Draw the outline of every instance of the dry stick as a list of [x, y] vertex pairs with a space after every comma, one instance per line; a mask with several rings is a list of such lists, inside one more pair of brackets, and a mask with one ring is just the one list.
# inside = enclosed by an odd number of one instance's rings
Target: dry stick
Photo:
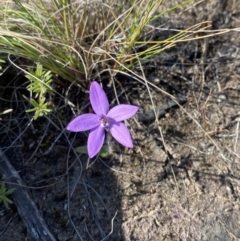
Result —
[[[181, 96], [177, 98], [176, 101], [171, 100], [169, 101], [161, 107], [156, 107], [157, 119], [164, 117], [165, 115], [171, 108], [178, 107], [178, 104], [182, 105], [186, 103], [187, 101], [187, 97], [183, 96]], [[154, 111], [155, 110], [150, 110], [143, 113], [137, 113], [137, 117], [138, 121], [145, 123], [150, 123], [154, 121], [156, 117]]]
[[0, 175], [12, 183], [16, 183], [18, 185], [9, 184], [10, 188], [15, 188], [14, 193], [13, 191], [12, 196], [14, 203], [18, 210], [19, 215], [21, 216], [27, 228], [28, 232], [33, 239], [37, 241], [56, 241], [56, 240], [51, 233], [48, 228], [45, 222], [39, 212], [35, 204], [30, 197], [27, 189], [22, 187], [23, 183], [21, 178], [18, 173], [15, 169], [11, 164], [9, 160], [3, 153], [0, 148]]

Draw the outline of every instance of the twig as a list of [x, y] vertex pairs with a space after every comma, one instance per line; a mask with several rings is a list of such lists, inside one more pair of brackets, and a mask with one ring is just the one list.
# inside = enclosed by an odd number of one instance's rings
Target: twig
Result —
[[[186, 103], [187, 102], [187, 98], [184, 96], [180, 96], [182, 97], [177, 98], [177, 102], [172, 100], [171, 100], [161, 107], [159, 108], [155, 108], [157, 109], [157, 117], [160, 118], [164, 116], [166, 116], [165, 115], [169, 109], [176, 107], [178, 107], [178, 102], [181, 105]], [[138, 121], [145, 123], [149, 123], [154, 121], [156, 117], [155, 117], [156, 115], [155, 115], [153, 110], [149, 110], [144, 113], [138, 113], [137, 116]]]
[[12, 183], [16, 183], [18, 185], [9, 184], [10, 188], [16, 188], [12, 194], [13, 201], [18, 210], [18, 212], [25, 224], [27, 228], [29, 234], [34, 240], [39, 241], [54, 241], [56, 240], [51, 233], [48, 228], [44, 220], [40, 214], [35, 204], [31, 198], [26, 188], [22, 187], [23, 183], [21, 178], [17, 171], [11, 164], [9, 160], [3, 153], [0, 148], [0, 164], [1, 166], [0, 171], [0, 175]]

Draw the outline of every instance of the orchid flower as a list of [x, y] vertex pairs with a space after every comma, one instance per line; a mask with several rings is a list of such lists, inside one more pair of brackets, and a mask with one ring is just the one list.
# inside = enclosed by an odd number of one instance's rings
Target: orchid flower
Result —
[[101, 149], [103, 145], [105, 137], [105, 130], [110, 132], [113, 137], [121, 144], [127, 147], [132, 148], [133, 144], [130, 132], [126, 126], [121, 122], [130, 118], [135, 115], [138, 110], [138, 107], [133, 105], [123, 104], [118, 105], [109, 110], [109, 103], [106, 95], [104, 91], [98, 83], [94, 81], [90, 87], [90, 99], [91, 105], [95, 114], [91, 113], [83, 114], [75, 118], [68, 124], [66, 129], [73, 132], [78, 132], [90, 130], [87, 144], [88, 154], [90, 158], [94, 157]]

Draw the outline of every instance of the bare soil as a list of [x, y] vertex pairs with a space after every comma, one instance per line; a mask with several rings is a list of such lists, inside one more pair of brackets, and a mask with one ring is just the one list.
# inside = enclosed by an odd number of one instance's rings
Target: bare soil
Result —
[[[13, 75], [3, 94], [5, 100], [1, 107], [12, 107], [14, 111], [0, 121], [1, 144], [4, 150], [21, 176], [41, 214], [55, 238], [60, 241], [76, 241], [80, 240], [145, 241], [210, 240], [217, 241], [240, 240], [240, 146], [239, 135], [240, 113], [240, 70], [239, 31], [230, 31], [224, 34], [205, 39], [180, 43], [151, 60], [143, 64], [144, 72], [148, 81], [157, 87], [150, 86], [150, 93], [144, 84], [124, 76], [117, 76], [116, 84], [120, 102], [136, 104], [140, 107], [140, 114], [152, 110], [151, 95], [157, 113], [172, 100], [164, 91], [177, 98], [184, 96], [187, 103], [164, 109], [165, 113], [159, 120], [140, 121], [137, 116], [127, 122], [132, 134], [135, 147], [130, 150], [118, 145], [110, 137], [111, 157], [88, 160], [87, 156], [74, 153], [74, 147], [86, 144], [87, 133], [68, 133], [64, 128], [73, 116], [72, 108], [63, 101], [60, 95], [54, 101], [56, 110], [47, 117], [31, 122], [32, 116], [25, 113], [30, 104], [22, 97], [24, 87], [21, 76]], [[222, 1], [204, 1], [185, 11], [181, 9], [167, 14], [155, 24], [166, 30], [156, 33], [154, 38], [159, 39], [162, 33], [167, 34], [176, 29], [182, 29], [199, 22], [208, 21], [209, 30], [232, 29], [240, 27], [240, 6], [236, 0]], [[8, 210], [0, 205], [0, 239], [4, 241], [31, 241], [25, 226], [13, 203]], [[88, 94], [73, 86], [66, 97], [76, 105], [80, 104], [81, 111], [89, 111]], [[104, 86], [112, 105], [117, 105], [112, 86]], [[55, 87], [59, 93], [68, 87], [67, 82]], [[166, 9], [168, 3], [163, 3], [162, 9]]]

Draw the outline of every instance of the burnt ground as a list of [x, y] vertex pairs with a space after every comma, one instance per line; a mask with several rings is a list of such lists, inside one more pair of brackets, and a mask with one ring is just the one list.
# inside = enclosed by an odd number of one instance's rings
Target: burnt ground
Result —
[[[240, 152], [239, 130], [240, 114], [240, 62], [239, 39], [240, 35], [238, 31], [230, 31], [224, 34], [205, 39], [180, 43], [151, 60], [143, 64], [145, 74], [150, 84], [150, 94], [144, 84], [125, 76], [117, 77], [121, 84], [116, 83], [120, 103], [136, 103], [140, 108], [140, 114], [153, 109], [150, 97], [151, 93], [157, 113], [163, 113], [158, 121], [150, 119], [144, 123], [138, 116], [128, 121], [134, 141], [135, 148], [130, 150], [120, 146], [112, 140], [108, 140], [111, 153], [110, 157], [103, 159], [88, 160], [87, 156], [75, 153], [73, 148], [86, 143], [87, 133], [68, 133], [64, 129], [73, 116], [72, 110], [58, 94], [54, 100], [55, 110], [49, 116], [35, 121], [31, 121], [32, 116], [24, 112], [30, 105], [23, 96], [24, 84], [20, 75], [13, 75], [3, 92], [5, 108], [13, 107], [14, 112], [3, 117], [0, 123], [1, 144], [12, 163], [19, 172], [33, 200], [55, 238], [60, 241], [91, 240], [135, 241], [182, 240], [240, 240]], [[210, 30], [238, 28], [240, 24], [240, 6], [235, 0], [223, 1], [204, 1], [188, 10], [168, 13], [160, 22], [159, 26], [171, 29], [180, 29], [204, 21], [210, 21]], [[29, 236], [22, 220], [13, 203], [8, 210], [0, 205], [0, 239], [6, 241], [32, 240]], [[72, 86], [66, 97], [83, 111], [89, 111], [88, 94]], [[187, 99], [179, 106], [166, 107], [171, 100], [163, 91], [177, 98]], [[117, 104], [113, 89], [105, 84], [105, 89], [113, 105]], [[64, 96], [63, 89], [67, 89], [67, 84], [62, 83], [55, 86], [56, 90]]]

